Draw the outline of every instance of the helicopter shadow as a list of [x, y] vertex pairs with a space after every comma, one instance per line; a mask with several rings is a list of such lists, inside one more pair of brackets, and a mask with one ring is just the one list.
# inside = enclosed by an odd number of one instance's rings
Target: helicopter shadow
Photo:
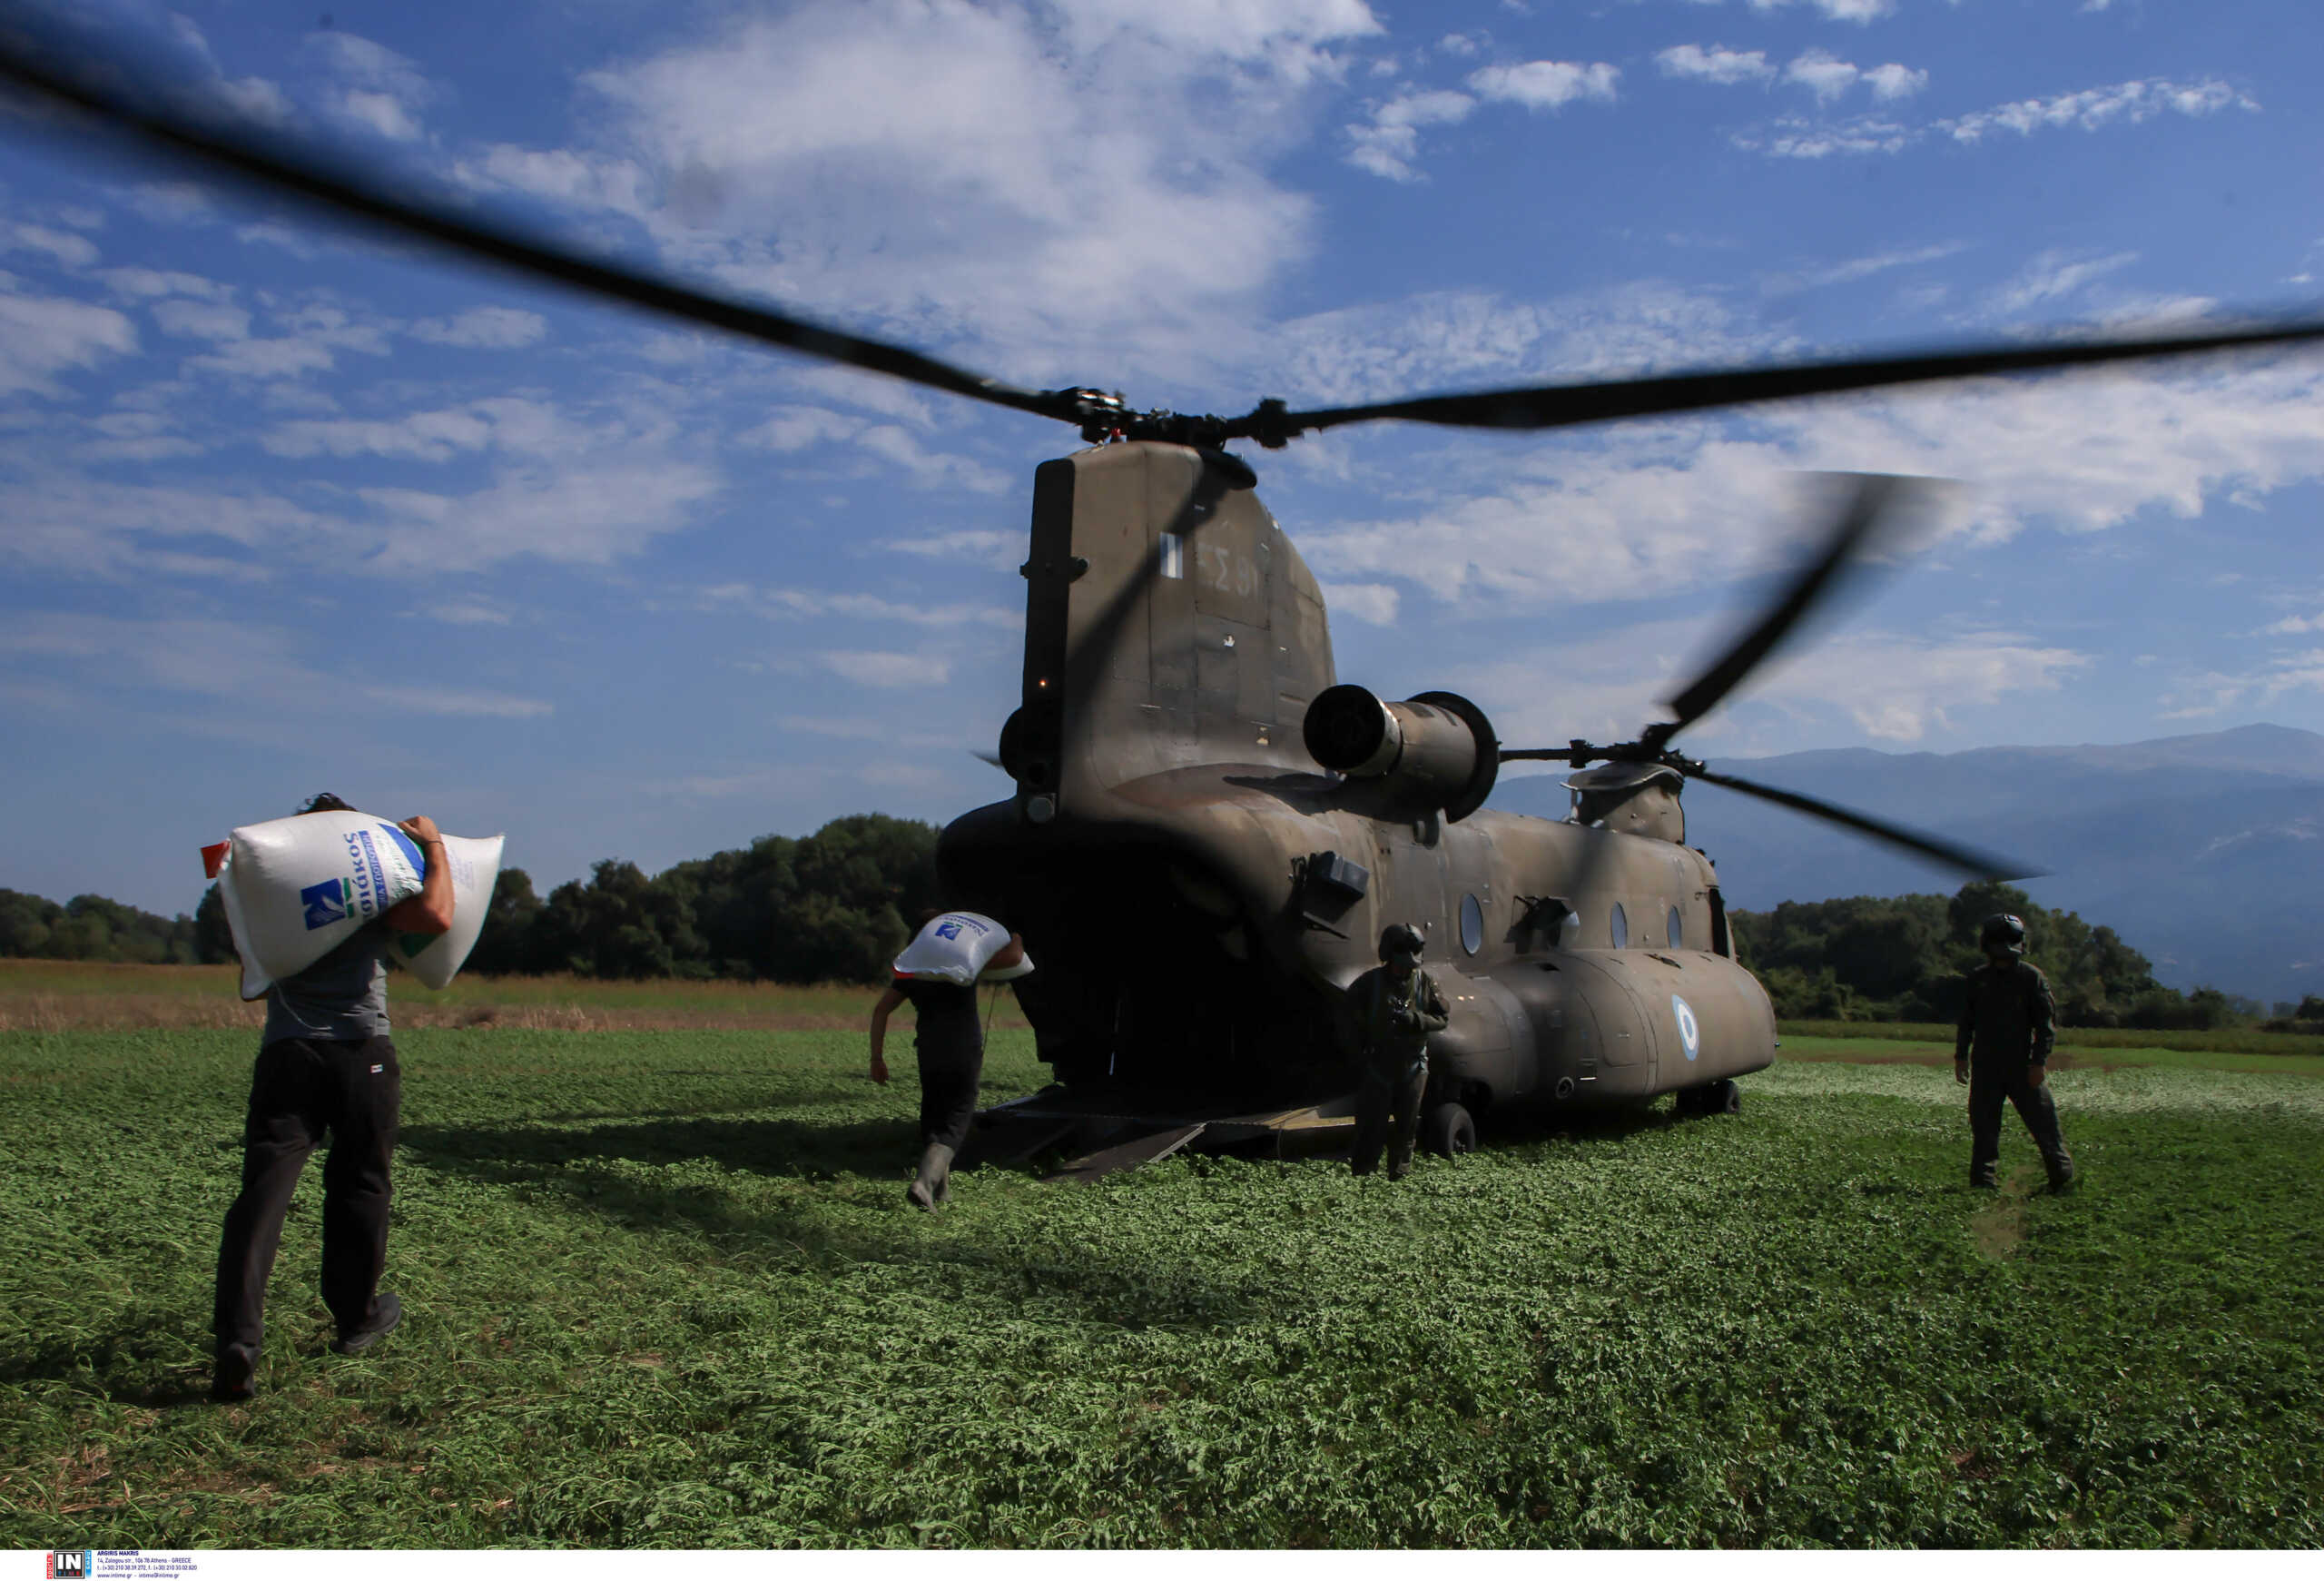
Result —
[[[1159, 1270], [1144, 1259], [1115, 1259], [1089, 1244], [1044, 1248], [1018, 1236], [986, 1238], [959, 1203], [932, 1221], [905, 1205], [901, 1186], [917, 1144], [917, 1126], [905, 1119], [824, 1125], [793, 1121], [655, 1120], [556, 1131], [532, 1128], [417, 1126], [402, 1131], [400, 1145], [433, 1171], [532, 1193], [543, 1210], [576, 1211], [641, 1231], [673, 1230], [704, 1239], [716, 1248], [760, 1253], [779, 1245], [814, 1266], [838, 1270], [870, 1264], [921, 1268], [1003, 1286], [1018, 1299], [1066, 1309], [1076, 1319], [1135, 1329], [1238, 1323], [1279, 1309], [1281, 1292], [1183, 1265]], [[816, 1193], [793, 1193], [776, 1202], [751, 1201], [695, 1183], [665, 1185], [611, 1171], [575, 1172], [571, 1165], [595, 1161], [664, 1165], [705, 1159], [760, 1177], [831, 1184], [849, 1177], [893, 1192], [894, 1229], [835, 1218]], [[840, 1187], [847, 1202], [861, 1204], [862, 1190]], [[1004, 1172], [988, 1164], [975, 1174]], [[941, 1233], [958, 1223], [967, 1233]]]

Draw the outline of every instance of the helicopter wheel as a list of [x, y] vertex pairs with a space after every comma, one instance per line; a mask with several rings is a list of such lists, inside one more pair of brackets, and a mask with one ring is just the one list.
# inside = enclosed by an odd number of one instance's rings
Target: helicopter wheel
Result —
[[1738, 1114], [1740, 1110], [1740, 1093], [1737, 1083], [1731, 1080], [1723, 1080], [1702, 1089], [1701, 1112], [1708, 1114]]
[[1431, 1108], [1423, 1117], [1422, 1142], [1429, 1152], [1449, 1158], [1474, 1151], [1478, 1136], [1473, 1118], [1463, 1106], [1456, 1102], [1445, 1102]]

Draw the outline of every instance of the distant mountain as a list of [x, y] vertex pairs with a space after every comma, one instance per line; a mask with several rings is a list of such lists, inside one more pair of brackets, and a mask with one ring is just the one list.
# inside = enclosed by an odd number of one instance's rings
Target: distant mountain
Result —
[[[1945, 755], [1846, 749], [1711, 763], [1758, 782], [1814, 795], [2033, 862], [2049, 874], [2022, 885], [2041, 904], [2112, 926], [2154, 962], [2159, 979], [2182, 990], [2204, 984], [2271, 1003], [2324, 991], [2324, 735], [2273, 726], [2110, 746], [1995, 747]], [[1687, 790], [1689, 839], [1716, 860], [1729, 906], [1761, 911], [1784, 901], [1953, 891], [1958, 878], [1817, 822], [1715, 786], [1693, 784]], [[1568, 799], [1556, 776], [1506, 782], [1492, 803], [1510, 811], [1563, 816]]]

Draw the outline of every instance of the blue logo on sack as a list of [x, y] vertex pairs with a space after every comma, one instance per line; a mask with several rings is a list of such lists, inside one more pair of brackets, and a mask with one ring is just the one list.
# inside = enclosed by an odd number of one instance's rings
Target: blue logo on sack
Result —
[[346, 919], [351, 904], [351, 884], [347, 879], [332, 879], [302, 889], [300, 894], [305, 911], [305, 926], [310, 932]]
[[946, 919], [938, 925], [935, 930], [936, 936], [949, 941], [958, 938], [963, 930], [963, 924], [960, 921], [953, 919]]

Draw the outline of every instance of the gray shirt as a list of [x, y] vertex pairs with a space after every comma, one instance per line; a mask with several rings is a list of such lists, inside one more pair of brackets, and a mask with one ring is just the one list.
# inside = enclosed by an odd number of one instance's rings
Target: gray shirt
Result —
[[366, 926], [302, 972], [279, 981], [271, 990], [262, 1041], [266, 1043], [294, 1038], [353, 1042], [389, 1033], [385, 983], [393, 934], [383, 919]]

